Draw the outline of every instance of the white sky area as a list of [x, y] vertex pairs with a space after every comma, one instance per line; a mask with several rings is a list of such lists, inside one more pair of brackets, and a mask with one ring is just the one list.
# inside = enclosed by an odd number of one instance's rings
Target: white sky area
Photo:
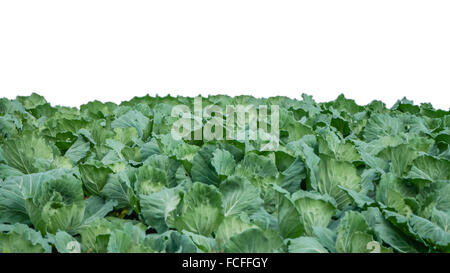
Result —
[[450, 109], [450, 1], [381, 0], [375, 1], [356, 0], [326, 1], [242, 0], [172, 1], [100, 0], [54, 1], [6, 1], [0, 0], [0, 97], [12, 98], [37, 92], [53, 104], [76, 106], [94, 100], [119, 102], [136, 96], [165, 94], [189, 96], [215, 94], [239, 95], [244, 94], [260, 97], [281, 95], [299, 99], [302, 92], [311, 95], [319, 102], [333, 100], [341, 93], [361, 104], [366, 104], [375, 99], [385, 102], [389, 107], [404, 96], [416, 103], [431, 102], [435, 108]]

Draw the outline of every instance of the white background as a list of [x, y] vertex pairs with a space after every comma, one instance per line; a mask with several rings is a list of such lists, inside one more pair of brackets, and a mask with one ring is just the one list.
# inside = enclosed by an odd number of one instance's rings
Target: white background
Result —
[[435, 107], [449, 109], [450, 92], [450, 1], [381, 0], [373, 1], [282, 1], [247, 0], [207, 1], [186, 0], [182, 1], [119, 1], [111, 0], [41, 1], [0, 0], [0, 97], [13, 97], [37, 92], [43, 95], [53, 104], [76, 106], [94, 99], [118, 102], [147, 94], [198, 95], [217, 94], [266, 96], [281, 95], [298, 98], [304, 91], [319, 101], [334, 100], [341, 92], [363, 105], [376, 98], [390, 105], [404, 96], [417, 102], [432, 102]]

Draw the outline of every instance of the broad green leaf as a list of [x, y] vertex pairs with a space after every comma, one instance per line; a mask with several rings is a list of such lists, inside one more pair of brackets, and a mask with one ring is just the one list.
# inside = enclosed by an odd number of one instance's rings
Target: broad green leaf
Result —
[[309, 237], [303, 236], [294, 239], [290, 239], [289, 242], [289, 252], [292, 253], [328, 253], [328, 251], [322, 246], [318, 240], [313, 237]]
[[145, 231], [139, 227], [135, 226], [128, 222], [129, 223], [125, 223], [122, 229], [116, 229], [112, 231], [110, 237], [107, 249], [109, 253], [151, 253], [155, 252], [151, 247], [149, 242], [146, 238]]
[[376, 196], [376, 200], [386, 206], [395, 209], [399, 213], [403, 215], [409, 215], [412, 211], [411, 207], [407, 204], [405, 200], [405, 196], [401, 194], [398, 190], [399, 185], [403, 183], [402, 180], [397, 177], [391, 173], [385, 173], [381, 178], [380, 183], [377, 190]]
[[189, 192], [187, 192], [183, 199], [181, 211], [175, 220], [175, 226], [180, 231], [185, 230], [196, 233], [201, 235], [208, 236], [218, 228], [224, 217], [222, 205], [222, 195], [217, 191], [215, 187], [206, 185], [198, 182], [193, 184]]
[[68, 205], [61, 202], [56, 202], [52, 201], [40, 206], [33, 203], [32, 199], [28, 199], [25, 204], [32, 223], [42, 234], [51, 233], [55, 233], [60, 230], [70, 232], [74, 231], [77, 227], [81, 225], [84, 217], [85, 203], [81, 201], [76, 202]]
[[186, 231], [183, 231], [183, 234], [189, 237], [196, 246], [201, 252], [208, 253], [213, 253], [218, 252], [218, 247], [215, 239], [214, 238], [201, 235]]
[[358, 192], [361, 190], [361, 177], [357, 173], [356, 168], [350, 163], [344, 161], [340, 161], [325, 155], [321, 155], [319, 165], [319, 174], [317, 188], [320, 193], [329, 195], [335, 199], [339, 208], [343, 208], [351, 202], [345, 191], [339, 188], [339, 186]]
[[41, 185], [45, 182], [54, 180], [62, 177], [66, 177], [72, 173], [72, 170], [64, 169], [56, 169], [47, 172], [18, 176], [7, 179], [1, 183], [0, 192], [0, 221], [8, 223], [29, 223], [29, 218], [28, 213], [25, 207], [25, 200], [36, 197], [40, 191]]
[[163, 232], [168, 230], [168, 226], [167, 219], [170, 213], [176, 209], [181, 199], [180, 194], [176, 189], [172, 188], [168, 189], [167, 188], [158, 192], [152, 193], [149, 195], [141, 195], [140, 198], [141, 213], [146, 223], [150, 226], [154, 228], [159, 232]]
[[373, 242], [373, 238], [370, 233], [370, 229], [368, 225], [363, 216], [359, 213], [352, 211], [348, 211], [345, 215], [341, 220], [338, 231], [336, 243], [336, 249], [338, 253], [366, 253], [370, 252], [371, 248], [371, 242]]
[[141, 138], [143, 137], [146, 129], [150, 121], [150, 120], [139, 111], [132, 110], [114, 120], [111, 125], [112, 128], [128, 128], [132, 127], [136, 129], [138, 133]]
[[102, 198], [98, 196], [92, 196], [86, 199], [86, 208], [84, 212], [84, 218], [81, 225], [76, 230], [78, 231], [84, 226], [88, 225], [97, 219], [103, 218], [111, 212], [113, 211], [115, 205], [117, 205], [117, 202], [112, 200], [105, 200]]
[[2, 153], [6, 164], [16, 169], [24, 174], [30, 174], [45, 171], [52, 169], [51, 163], [54, 158], [53, 151], [43, 138], [37, 136], [31, 133], [28, 133], [17, 139], [10, 139], [4, 142], [2, 146]]
[[302, 161], [297, 158], [296, 158], [294, 162], [282, 173], [284, 177], [283, 176], [283, 181], [281, 185], [281, 187], [292, 193], [300, 189], [302, 181], [303, 180], [307, 177], [307, 172], [305, 166], [305, 165]]
[[99, 195], [106, 183], [108, 178], [108, 175], [112, 173], [111, 169], [98, 162], [99, 163], [87, 163], [79, 165], [79, 169], [82, 181], [84, 186], [88, 193], [95, 195]]
[[314, 236], [320, 243], [322, 245], [330, 252], [335, 253], [336, 251], [336, 242], [337, 236], [336, 232], [325, 227], [313, 227], [313, 232]]
[[260, 229], [255, 228], [251, 228], [231, 237], [225, 246], [225, 253], [271, 253], [280, 248], [282, 244], [281, 239], [277, 238], [272, 238], [268, 236]]
[[219, 226], [217, 230], [215, 238], [219, 246], [223, 247], [224, 246], [226, 242], [228, 242], [231, 237], [251, 228], [256, 228], [256, 226], [245, 221], [237, 216], [227, 216], [229, 217], [225, 217], [221, 224]]
[[278, 175], [278, 171], [273, 161], [269, 158], [252, 153], [248, 153], [236, 168], [236, 174], [241, 175], [246, 177], [250, 180], [251, 179], [255, 179], [269, 177], [273, 177]]
[[135, 171], [125, 171], [117, 174], [109, 175], [106, 183], [101, 192], [101, 195], [108, 199], [117, 201], [117, 208], [126, 208], [136, 210], [138, 211], [138, 198], [133, 189], [132, 181], [131, 183], [130, 178], [135, 178]]
[[58, 231], [55, 235], [49, 234], [49, 241], [55, 246], [56, 250], [60, 253], [81, 253], [81, 244], [72, 236], [66, 232], [62, 231]]
[[409, 171], [408, 176], [409, 179], [417, 180], [440, 181], [446, 181], [446, 182], [450, 181], [450, 160], [443, 159], [439, 159], [431, 156], [423, 155], [413, 161], [411, 170]]
[[39, 105], [43, 105], [47, 103], [47, 102], [44, 97], [39, 95], [35, 93], [33, 93], [29, 96], [18, 96], [17, 95], [16, 100], [22, 104], [24, 108], [28, 110], [33, 109], [39, 106]]
[[363, 136], [366, 141], [371, 141], [379, 138], [385, 136], [393, 136], [398, 134], [404, 131], [403, 125], [402, 121], [398, 118], [387, 114], [373, 114], [369, 120], [364, 130]]
[[223, 200], [224, 216], [238, 215], [243, 214], [251, 215], [259, 210], [264, 204], [263, 200], [260, 197], [260, 191], [245, 178], [237, 176], [232, 176], [220, 184], [219, 189], [223, 196]]
[[[151, 234], [147, 236], [147, 239], [151, 248], [158, 252], [167, 253], [196, 253], [201, 252], [194, 243], [188, 235], [173, 230], [169, 230], [161, 234]], [[189, 233], [191, 235], [193, 234]]]
[[79, 162], [81, 160], [86, 157], [90, 149], [90, 142], [86, 141], [83, 137], [79, 137], [75, 143], [66, 151], [65, 155], [71, 162], [75, 164]]
[[304, 225], [300, 221], [300, 214], [292, 201], [288, 192], [274, 185], [274, 189], [277, 193], [277, 211], [276, 211], [279, 230], [281, 235], [285, 238], [295, 238], [305, 233], [305, 229]]
[[215, 164], [213, 160], [214, 156], [213, 153], [216, 149], [215, 145], [208, 145], [200, 149], [194, 157], [192, 161], [192, 165], [191, 174], [193, 181], [200, 182], [207, 184], [218, 186], [220, 182], [220, 180], [215, 168], [212, 164]]
[[336, 202], [330, 197], [326, 195], [321, 195], [317, 193], [302, 191], [298, 191], [291, 196], [292, 200], [299, 213], [300, 218], [299, 219], [303, 226], [306, 234], [311, 235], [313, 234], [313, 227], [327, 227], [331, 219], [334, 215], [336, 211]]
[[406, 144], [402, 144], [395, 147], [388, 147], [383, 150], [376, 156], [390, 162], [391, 172], [400, 178], [407, 171], [409, 166], [415, 158], [417, 158], [418, 154], [411, 145]]
[[162, 135], [158, 136], [160, 144], [160, 152], [170, 157], [174, 157], [178, 160], [185, 161], [191, 161], [194, 157], [199, 149], [198, 146], [188, 144], [182, 140], [174, 140], [170, 134], [165, 134], [167, 135]]
[[149, 165], [145, 165], [140, 167], [135, 174], [134, 189], [137, 195], [141, 194], [146, 195], [162, 190], [168, 184], [166, 172], [158, 168], [153, 167]]
[[450, 216], [449, 214], [442, 211], [440, 211], [435, 208], [434, 208], [432, 212], [431, 221], [432, 222], [437, 225], [441, 228], [446, 232], [449, 233], [450, 231]]
[[44, 239], [39, 232], [34, 230], [23, 224], [16, 224], [11, 226], [5, 225], [0, 225], [0, 253], [51, 253], [51, 247], [48, 242], [48, 240]]
[[325, 136], [318, 137], [319, 151], [320, 153], [328, 155], [334, 157], [338, 160], [351, 162], [361, 160], [361, 158], [356, 149], [355, 146], [350, 143], [339, 139], [337, 135], [331, 131], [326, 132]]
[[375, 203], [375, 201], [371, 198], [364, 194], [356, 192], [352, 190], [344, 188], [345, 187], [337, 186], [341, 189], [345, 191], [353, 202], [354, 203], [360, 208], [363, 208], [374, 205]]
[[386, 220], [384, 218], [378, 208], [368, 208], [368, 210], [363, 212], [363, 215], [368, 224], [371, 226], [375, 233], [382, 241], [396, 250], [396, 251], [404, 253], [417, 253], [420, 249], [418, 244], [405, 235], [398, 229]]
[[231, 153], [225, 150], [220, 149], [216, 149], [213, 153], [213, 158], [212, 156], [211, 163], [213, 167], [214, 167], [217, 174], [225, 176], [228, 176], [232, 174], [236, 165], [234, 158]]
[[168, 157], [169, 156], [156, 154], [149, 157], [144, 161], [143, 165], [148, 165], [152, 167], [156, 168], [164, 172], [163, 177], [164, 175], [167, 179], [167, 185], [170, 187], [174, 187], [178, 185], [181, 181], [180, 180], [177, 176], [177, 172], [179, 171], [179, 168], [183, 168], [181, 164], [177, 161]]
[[445, 230], [440, 226], [431, 222], [431, 221], [415, 215], [411, 215], [409, 220], [409, 224], [412, 230], [425, 241], [430, 245], [445, 252], [450, 252], [450, 233]]

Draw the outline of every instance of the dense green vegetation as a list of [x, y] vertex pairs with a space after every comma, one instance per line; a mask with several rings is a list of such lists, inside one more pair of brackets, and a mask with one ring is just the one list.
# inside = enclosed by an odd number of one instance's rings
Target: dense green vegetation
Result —
[[260, 100], [249, 96], [212, 96], [203, 98], [203, 107], [214, 104], [224, 109], [228, 105], [279, 105], [279, 145], [275, 151], [262, 151], [260, 140], [175, 140], [171, 135], [172, 124], [179, 119], [171, 116], [173, 106], [183, 104], [193, 110], [193, 97], [141, 97], [118, 105], [96, 101], [75, 108], [52, 106], [41, 96], [35, 94], [13, 100], [0, 99], [0, 252], [308, 252], [450, 252], [450, 111], [434, 110], [430, 104], [415, 105], [404, 98], [389, 109], [379, 100], [362, 107], [342, 96], [329, 103], [317, 103], [309, 96], [304, 95], [301, 101], [278, 96]]

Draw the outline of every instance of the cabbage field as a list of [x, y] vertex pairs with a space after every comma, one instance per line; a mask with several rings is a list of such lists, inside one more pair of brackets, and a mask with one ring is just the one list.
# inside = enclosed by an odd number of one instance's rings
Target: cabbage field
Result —
[[[450, 252], [450, 111], [433, 109], [430, 104], [416, 105], [405, 98], [389, 108], [379, 100], [362, 106], [341, 95], [334, 101], [319, 104], [306, 94], [299, 100], [284, 97], [256, 98], [249, 96], [232, 97], [219, 95], [200, 98], [178, 97], [137, 97], [120, 104], [93, 101], [76, 108], [50, 105], [41, 95], [33, 94], [13, 99], [0, 98], [0, 252], [82, 252], [93, 253], [188, 252], [265, 253], [274, 252], [361, 253], [407, 253]], [[201, 105], [195, 105], [196, 100], [201, 99]]]

